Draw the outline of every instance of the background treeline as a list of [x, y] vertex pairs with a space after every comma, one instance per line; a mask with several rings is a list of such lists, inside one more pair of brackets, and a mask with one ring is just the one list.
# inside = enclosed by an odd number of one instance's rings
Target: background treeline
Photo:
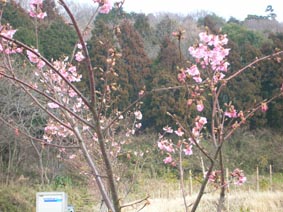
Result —
[[[179, 85], [176, 77], [179, 68], [189, 66], [190, 55], [187, 48], [197, 41], [199, 32], [206, 30], [215, 33], [223, 33], [228, 35], [230, 52], [229, 58], [231, 74], [255, 59], [283, 48], [283, 23], [278, 22], [274, 13], [267, 12], [266, 16], [248, 15], [244, 22], [231, 17], [228, 21], [214, 14], [203, 12], [182, 16], [175, 14], [152, 14], [126, 13], [123, 9], [113, 10], [110, 14], [98, 16], [91, 25], [87, 42], [93, 65], [97, 70], [105, 68], [109, 48], [115, 48], [123, 56], [116, 62], [115, 71], [120, 77], [113, 79], [112, 90], [117, 93], [117, 99], [113, 100], [113, 107], [122, 110], [131, 102], [138, 98], [138, 92], [143, 89], [149, 91], [153, 89]], [[4, 6], [1, 23], [10, 23], [14, 28], [18, 29], [15, 38], [40, 50], [41, 54], [50, 59], [62, 58], [70, 54], [73, 50], [77, 41], [75, 33], [67, 18], [58, 8], [53, 0], [44, 0], [44, 9], [48, 14], [47, 20], [37, 22], [30, 19], [25, 8], [26, 1], [20, 1], [20, 4], [12, 0]], [[246, 126], [245, 130], [235, 136], [227, 146], [227, 152], [229, 156], [227, 163], [232, 165], [240, 160], [242, 167], [247, 169], [256, 165], [267, 166], [274, 163], [274, 171], [283, 171], [283, 166], [280, 162], [280, 156], [283, 152], [282, 148], [283, 110], [283, 100], [281, 99], [269, 105], [269, 110], [265, 113], [256, 113]], [[2, 182], [14, 181], [21, 174], [39, 179], [43, 183], [47, 183], [62, 175], [67, 175], [68, 165], [63, 163], [58, 150], [48, 147], [36, 144], [17, 134], [0, 122], [0, 178]], [[259, 102], [277, 92], [283, 80], [283, 64], [276, 60], [272, 59], [256, 65], [229, 84], [226, 90], [222, 96], [223, 102], [232, 101], [235, 106], [247, 111]], [[142, 109], [144, 115], [142, 132], [157, 135], [163, 127], [173, 121], [166, 115], [167, 111], [181, 115], [185, 113], [185, 92], [181, 90], [171, 90], [164, 92], [154, 93], [145, 98]], [[45, 115], [40, 113], [30, 102], [29, 98], [12, 87], [7, 81], [0, 80], [0, 114], [8, 120], [10, 116], [21, 118], [21, 126], [29, 129], [33, 136], [41, 137], [46, 123]], [[150, 176], [164, 175], [169, 170], [162, 165], [162, 156], [158, 156], [155, 141], [155, 136], [147, 136], [147, 139], [141, 138], [142, 142], [136, 142], [143, 150], [148, 151], [147, 159], [143, 163]], [[94, 8], [72, 3], [73, 11], [81, 11], [74, 14], [80, 19], [80, 27], [87, 24], [82, 14], [89, 15]], [[184, 39], [179, 43], [172, 35], [172, 31], [185, 30]], [[188, 164], [188, 168], [199, 169], [199, 161], [196, 154], [196, 161]], [[83, 92], [88, 92], [87, 82], [83, 81], [79, 85]], [[22, 67], [23, 74], [31, 75], [29, 65]], [[36, 29], [40, 42], [36, 43]], [[84, 75], [84, 68], [81, 64], [80, 71]], [[130, 161], [131, 165], [135, 165], [137, 161]], [[209, 111], [203, 112], [209, 114]]]

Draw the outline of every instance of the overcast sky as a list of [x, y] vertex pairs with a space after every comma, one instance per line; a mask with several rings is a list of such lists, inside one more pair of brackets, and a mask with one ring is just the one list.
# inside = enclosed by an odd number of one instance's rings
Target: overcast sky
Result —
[[213, 12], [217, 15], [222, 17], [228, 19], [232, 16], [240, 20], [242, 20], [246, 18], [248, 14], [262, 15], [266, 15], [265, 10], [268, 5], [272, 5], [274, 11], [277, 15], [277, 20], [283, 23], [283, 0], [126, 0], [123, 8], [127, 11], [131, 11], [147, 13], [154, 13], [162, 11], [175, 13], [186, 14], [195, 12], [203, 10]]
[[[198, 11], [203, 11], [214, 12], [215, 14], [224, 18], [227, 20], [232, 16], [240, 20], [244, 20], [248, 14], [257, 15], [266, 15], [265, 10], [268, 5], [272, 5], [274, 11], [277, 15], [277, 20], [283, 23], [283, 0], [125, 0], [124, 9], [128, 12], [134, 11], [135, 12], [142, 12], [147, 14], [149, 13], [168, 12], [177, 13], [186, 15], [190, 13], [194, 13]], [[79, 2], [92, 2], [92, 0], [73, 0]], [[110, 1], [115, 2], [115, 0]]]

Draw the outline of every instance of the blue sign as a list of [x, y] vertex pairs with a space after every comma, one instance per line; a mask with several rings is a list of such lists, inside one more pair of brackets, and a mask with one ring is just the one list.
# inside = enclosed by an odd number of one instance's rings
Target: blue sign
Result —
[[57, 198], [44, 198], [44, 202], [61, 202], [64, 200]]

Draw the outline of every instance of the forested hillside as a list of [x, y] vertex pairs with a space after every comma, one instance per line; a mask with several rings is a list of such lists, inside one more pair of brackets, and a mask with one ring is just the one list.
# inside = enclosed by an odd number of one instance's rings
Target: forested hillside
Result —
[[[166, 13], [154, 14], [127, 13], [121, 8], [93, 18], [90, 26], [83, 16], [96, 8], [79, 5], [72, 3], [72, 9], [81, 8], [80, 13], [75, 13], [80, 22], [80, 26], [84, 31], [92, 65], [98, 73], [95, 77], [99, 80], [105, 77], [103, 70], [110, 67], [111, 77], [107, 78], [110, 90], [115, 97], [110, 106], [102, 110], [102, 114], [109, 114], [117, 109], [121, 111], [126, 110], [129, 104], [139, 98], [139, 91], [157, 91], [165, 88], [178, 86], [179, 82], [177, 77], [182, 67], [190, 67], [192, 58], [188, 51], [189, 47], [194, 45], [201, 31], [205, 31], [215, 34], [227, 34], [229, 41], [227, 47], [231, 50], [228, 59], [230, 65], [228, 71], [232, 74], [256, 59], [283, 49], [283, 23], [278, 22], [274, 13], [267, 12], [266, 16], [259, 16], [251, 13], [243, 22], [232, 17], [228, 21], [215, 14], [203, 12], [184, 16]], [[65, 150], [38, 143], [9, 126], [13, 125], [11, 120], [16, 120], [22, 131], [36, 138], [41, 139], [48, 121], [47, 114], [43, 112], [30, 101], [30, 97], [16, 88], [8, 80], [0, 80], [0, 183], [9, 183], [19, 180], [22, 175], [36, 183], [46, 184], [63, 180], [62, 184], [66, 183], [61, 177], [71, 175], [74, 180], [89, 179], [78, 173], [73, 173], [72, 168], [82, 166], [81, 163], [73, 163], [64, 159]], [[0, 3], [2, 11], [1, 25], [5, 24], [17, 29], [14, 38], [39, 50], [42, 55], [52, 61], [67, 57], [73, 60], [75, 48], [78, 41], [74, 28], [70, 21], [53, 0], [45, 0], [42, 7], [49, 15], [43, 20], [30, 19], [26, 7], [26, 1], [17, 1], [11, 0], [6, 3]], [[122, 169], [139, 167], [145, 169], [148, 177], [154, 177], [171, 174], [179, 176], [173, 168], [164, 168], [161, 157], [158, 152], [156, 138], [164, 126], [173, 121], [167, 112], [182, 117], [187, 113], [187, 108], [182, 106], [187, 102], [185, 89], [168, 89], [162, 92], [152, 92], [143, 99], [143, 103], [137, 106], [141, 109], [143, 115], [141, 128], [137, 131], [141, 136], [127, 147], [124, 154], [119, 155], [118, 159], [126, 163]], [[243, 168], [248, 169], [258, 165], [266, 168], [269, 164], [273, 164], [275, 173], [283, 170], [280, 156], [283, 152], [282, 145], [283, 115], [283, 98], [269, 103], [266, 113], [256, 112], [246, 123], [244, 129], [235, 135], [224, 149], [230, 157], [226, 164], [234, 164], [236, 160], [241, 162]], [[222, 102], [233, 102], [235, 107], [247, 111], [277, 92], [283, 82], [283, 63], [277, 58], [272, 58], [267, 61], [261, 62], [249, 67], [246, 71], [227, 85], [220, 98]], [[81, 81], [75, 83], [84, 94], [91, 93], [85, 64], [77, 63], [78, 72], [83, 76]], [[14, 60], [21, 71], [20, 75], [30, 78], [35, 78], [31, 72], [33, 66], [20, 57], [15, 57]], [[148, 154], [140, 167], [135, 147]], [[198, 159], [189, 164], [185, 164], [186, 168], [201, 172]], [[102, 80], [96, 86], [97, 93], [108, 96], [102, 92], [106, 83]], [[59, 144], [64, 145], [74, 142], [73, 140], [62, 139]], [[109, 55], [114, 55], [117, 59], [109, 65]], [[211, 105], [209, 96], [203, 101], [203, 105]], [[212, 113], [209, 109], [202, 112], [205, 117]], [[174, 36], [173, 32], [178, 32], [182, 34], [182, 38]], [[133, 170], [129, 169], [125, 174], [130, 176]], [[261, 141], [261, 145], [257, 145], [256, 140]], [[114, 46], [116, 50], [109, 51]], [[121, 130], [118, 126], [115, 132]], [[252, 150], [253, 154], [247, 154]]]
[[[198, 36], [199, 32], [205, 29], [214, 33], [225, 33], [229, 38], [229, 42], [228, 47], [232, 49], [229, 58], [230, 66], [229, 71], [233, 72], [246, 65], [256, 58], [269, 54], [282, 46], [283, 23], [280, 23], [268, 16], [248, 16], [245, 21], [239, 21], [232, 17], [228, 22], [214, 14], [189, 15], [185, 17], [172, 14], [165, 14], [149, 15], [133, 13], [129, 14], [122, 11], [112, 11], [112, 15], [105, 17], [101, 16], [94, 22], [98, 25], [114, 29], [117, 24], [121, 24], [120, 32], [117, 45], [121, 46], [120, 51], [126, 58], [131, 57], [131, 61], [127, 61], [124, 57], [121, 62], [133, 66], [128, 68], [116, 67], [118, 71], [124, 70], [128, 70], [127, 75], [123, 74], [123, 78], [127, 77], [123, 80], [122, 87], [132, 88], [127, 92], [135, 92], [143, 86], [150, 88], [158, 88], [172, 86], [177, 84], [176, 74], [179, 72], [177, 66], [183, 63], [190, 58], [187, 50], [190, 45], [193, 45]], [[223, 95], [224, 99], [229, 96], [230, 100], [234, 102], [241, 99], [240, 107], [247, 109], [254, 105], [274, 92], [283, 76], [282, 65], [275, 61], [269, 61], [268, 63], [256, 65], [248, 72], [230, 84], [227, 90], [227, 95]], [[159, 129], [167, 123], [165, 111], [176, 111], [175, 109], [180, 107], [175, 103], [176, 108], [172, 108], [172, 103], [179, 99], [179, 93], [164, 93], [160, 94], [155, 94], [147, 99], [142, 109], [146, 116], [144, 120], [144, 128]], [[249, 129], [263, 128], [271, 128], [278, 131], [282, 130], [282, 102], [274, 102], [264, 117], [260, 114], [256, 114], [251, 120], [249, 124]], [[98, 36], [106, 38], [108, 31], [101, 30], [98, 34], [98, 29], [92, 32], [92, 37], [89, 44], [92, 45], [92, 40]], [[172, 32], [184, 29], [184, 38], [178, 43], [177, 39], [172, 36]], [[127, 94], [129, 102], [133, 100], [134, 96]], [[94, 61], [102, 56], [93, 54]], [[139, 62], [144, 67], [138, 67]], [[141, 76], [144, 82], [138, 80]], [[242, 91], [241, 87], [248, 88]], [[122, 41], [119, 37], [123, 37]], [[128, 51], [131, 49], [136, 51]], [[147, 72], [144, 68], [148, 68]]]
[[[106, 48], [114, 43], [119, 46], [120, 53], [124, 56], [118, 63], [117, 72], [122, 76], [119, 83], [122, 87], [120, 90], [122, 99], [121, 105], [134, 100], [134, 94], [144, 86], [148, 88], [157, 88], [177, 85], [176, 75], [178, 71], [176, 66], [190, 58], [187, 50], [189, 46], [194, 44], [199, 32], [205, 29], [211, 32], [228, 34], [229, 40], [228, 46], [231, 50], [229, 61], [231, 65], [229, 71], [233, 72], [244, 66], [255, 58], [267, 55], [283, 45], [283, 24], [268, 16], [249, 15], [243, 22], [232, 17], [227, 21], [215, 14], [206, 13], [184, 16], [179, 16], [175, 14], [148, 14], [127, 13], [122, 10], [112, 10], [110, 15], [101, 15], [92, 23], [97, 26], [90, 34], [89, 47], [92, 54], [93, 65], [99, 67], [100, 60], [107, 55]], [[48, 0], [45, 4], [46, 11], [53, 11], [45, 20], [39, 23], [34, 23], [30, 20], [26, 11], [13, 1], [5, 7], [1, 23], [9, 23], [14, 27], [18, 29], [16, 38], [25, 43], [34, 46], [38, 45], [42, 54], [48, 58], [57, 59], [71, 51], [76, 41], [73, 29], [64, 18], [59, 15], [55, 4]], [[283, 76], [282, 65], [273, 60], [266, 64], [259, 64], [246, 74], [229, 85], [229, 90], [227, 94], [232, 101], [239, 99], [246, 109], [273, 93]], [[166, 111], [174, 111], [174, 107], [170, 109], [170, 97], [175, 96], [177, 100], [179, 95], [164, 94], [160, 95], [156, 94], [147, 99], [142, 109], [146, 116], [144, 120], [144, 127], [158, 129], [167, 123], [166, 116], [162, 115]], [[277, 102], [272, 104], [264, 117], [257, 117], [257, 115], [252, 119], [249, 127], [253, 129], [262, 127], [277, 130], [282, 130], [283, 113], [281, 103]], [[180, 43], [172, 36], [172, 32], [180, 30], [184, 30], [184, 38]], [[119, 25], [120, 32], [116, 40], [110, 39], [109, 31]], [[39, 44], [35, 43], [34, 25], [37, 24], [40, 39]], [[93, 9], [84, 6], [85, 13]], [[248, 85], [246, 91], [241, 89], [244, 85]], [[73, 4], [74, 9], [80, 5]], [[97, 41], [102, 41], [100, 47]], [[105, 42], [113, 42], [108, 44]]]

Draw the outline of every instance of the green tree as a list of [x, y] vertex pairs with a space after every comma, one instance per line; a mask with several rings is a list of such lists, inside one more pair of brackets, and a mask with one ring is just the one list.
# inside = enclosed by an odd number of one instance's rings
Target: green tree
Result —
[[169, 37], [171, 37], [172, 33], [173, 32], [179, 29], [177, 28], [179, 27], [177, 22], [169, 17], [167, 14], [156, 26], [156, 36], [161, 44], [164, 38]]
[[36, 39], [34, 27], [32, 20], [29, 17], [26, 11], [18, 4], [14, 1], [10, 1], [9, 3], [5, 4], [5, 6], [3, 6], [3, 11], [2, 15], [1, 24], [5, 24], [8, 23], [12, 26], [17, 29], [17, 33], [15, 35], [15, 39], [27, 44], [28, 45], [35, 46], [35, 37]]
[[[180, 98], [181, 94], [185, 97], [185, 94], [183, 90], [168, 90], [160, 93], [158, 92], [154, 93], [149, 97], [145, 101], [145, 126], [159, 130], [167, 124], [171, 119], [167, 114], [167, 112], [174, 113], [177, 111], [180, 113], [184, 114], [185, 110], [180, 110], [185, 103], [185, 98]], [[160, 51], [152, 69], [152, 76], [153, 78], [151, 83], [153, 87], [151, 88], [166, 88], [171, 86], [175, 86], [180, 85], [176, 77], [178, 72], [178, 68], [177, 66], [181, 64], [179, 52], [176, 43], [172, 41], [169, 37], [165, 37], [162, 42], [160, 47]]]
[[[264, 98], [268, 98], [276, 92], [277, 92], [280, 87], [283, 80], [283, 71], [282, 58], [278, 57], [268, 61], [262, 65], [263, 72], [262, 75], [262, 93]], [[283, 102], [282, 98], [276, 101], [271, 103], [267, 112], [268, 127], [271, 127], [272, 129], [281, 130], [283, 129]], [[283, 49], [283, 33], [276, 34], [270, 33], [269, 38], [272, 42], [265, 43], [260, 50], [265, 54], [269, 54], [275, 50]]]
[[123, 96], [127, 96], [129, 99], [125, 102], [123, 102], [123, 106], [128, 103], [126, 102], [132, 101], [137, 98], [138, 94], [141, 89], [144, 89], [151, 78], [150, 68], [151, 64], [150, 60], [145, 53], [142, 39], [138, 32], [137, 32], [129, 21], [124, 21], [120, 26], [121, 33], [118, 36], [118, 40], [120, 49], [123, 56], [120, 61], [118, 59], [117, 68], [117, 72], [119, 76], [119, 80], [118, 84], [121, 85], [121, 89]]
[[240, 24], [230, 22], [230, 23], [225, 24], [222, 28], [223, 34], [227, 34], [230, 40], [234, 41], [239, 47], [240, 53], [243, 53], [244, 51], [242, 47], [247, 43], [257, 48], [260, 48], [263, 43], [264, 43], [265, 39], [263, 34], [262, 33], [250, 30]]
[[[223, 28], [223, 32], [228, 34], [229, 40], [228, 46], [231, 50], [229, 55], [228, 60], [231, 64], [230, 67], [229, 72], [233, 73], [256, 59], [263, 56], [259, 48], [265, 40], [262, 34], [249, 30], [242, 26], [238, 24], [232, 23], [227, 23]], [[264, 71], [263, 67], [261, 63], [260, 63], [255, 66], [250, 67], [250, 68], [230, 83], [227, 88], [222, 97], [223, 99], [223, 103], [229, 103], [231, 100], [236, 107], [244, 111], [251, 109], [263, 99], [261, 91], [262, 91], [260, 80]], [[253, 116], [249, 121], [250, 130], [256, 128], [265, 126], [266, 122], [265, 114], [258, 113]], [[245, 86], [245, 90], [241, 89]]]
[[217, 34], [219, 33], [221, 28], [225, 23], [225, 19], [224, 19], [220, 17], [215, 14], [211, 14], [206, 16], [205, 17], [198, 20], [199, 25], [203, 26], [208, 28], [212, 33]]
[[46, 27], [41, 27], [39, 31], [40, 39], [39, 48], [42, 53], [46, 58], [51, 59], [57, 59], [66, 54], [74, 49], [77, 40], [76, 35], [74, 29], [69, 26], [60, 18], [53, 21]]

